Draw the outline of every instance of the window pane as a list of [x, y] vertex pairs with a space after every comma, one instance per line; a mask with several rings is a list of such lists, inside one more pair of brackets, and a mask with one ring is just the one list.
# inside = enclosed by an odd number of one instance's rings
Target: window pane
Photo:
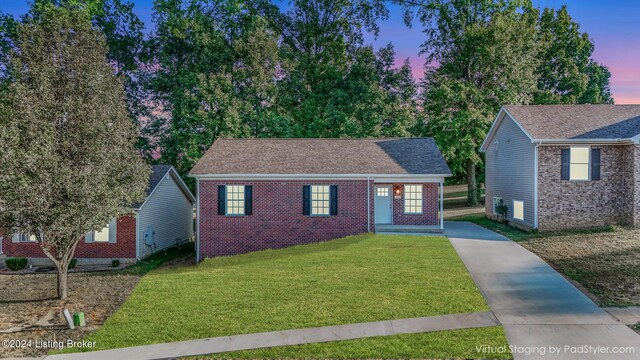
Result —
[[514, 210], [513, 208], [514, 215], [514, 219], [523, 220], [524, 218], [524, 205], [523, 201], [519, 201], [515, 200], [514, 199], [513, 204]]
[[94, 238], [94, 242], [108, 242], [109, 240], [109, 225], [107, 224], [102, 230], [98, 231], [95, 232]]
[[423, 202], [422, 201], [422, 185], [421, 184], [417, 185], [405, 185], [404, 190], [404, 209], [405, 213], [412, 213], [421, 214]]
[[589, 165], [587, 164], [574, 164], [572, 163], [570, 167], [570, 180], [588, 180], [589, 178]]
[[588, 164], [589, 160], [589, 148], [585, 147], [574, 147], [570, 148], [570, 161], [572, 164], [575, 163], [579, 163]]
[[244, 215], [245, 210], [243, 205], [245, 204], [244, 199], [245, 185], [227, 185], [226, 188], [227, 191], [226, 206], [227, 207], [226, 212], [227, 215]]
[[311, 209], [311, 215], [330, 215], [329, 206], [330, 203], [329, 198], [329, 185], [311, 185], [311, 196], [312, 200]]

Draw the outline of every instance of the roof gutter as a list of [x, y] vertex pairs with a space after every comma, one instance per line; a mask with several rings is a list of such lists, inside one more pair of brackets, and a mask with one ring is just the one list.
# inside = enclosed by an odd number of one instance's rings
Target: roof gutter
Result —
[[536, 143], [540, 145], [549, 144], [630, 144], [634, 143], [633, 139], [626, 139], [619, 138], [615, 139], [533, 139], [531, 143]]

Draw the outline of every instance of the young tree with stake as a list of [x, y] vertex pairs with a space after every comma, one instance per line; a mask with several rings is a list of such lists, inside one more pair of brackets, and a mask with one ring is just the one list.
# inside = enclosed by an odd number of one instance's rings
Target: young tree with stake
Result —
[[127, 212], [131, 204], [143, 198], [150, 170], [135, 150], [137, 132], [127, 113], [127, 106], [122, 80], [116, 76], [107, 59], [107, 47], [104, 35], [92, 26], [89, 14], [80, 8], [64, 9], [51, 6], [38, 19], [19, 25], [16, 49], [10, 56], [10, 84], [4, 88], [0, 104], [0, 170], [0, 212], [4, 226], [12, 231], [35, 236], [44, 253], [55, 265], [58, 271], [57, 294], [60, 299], [67, 298], [67, 270], [77, 245], [87, 232], [102, 229], [111, 219]]

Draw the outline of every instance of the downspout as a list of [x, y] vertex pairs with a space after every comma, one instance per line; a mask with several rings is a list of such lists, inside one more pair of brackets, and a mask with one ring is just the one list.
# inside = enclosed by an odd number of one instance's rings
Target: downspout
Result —
[[440, 181], [439, 185], [440, 199], [440, 228], [443, 229], [444, 229], [444, 216], [443, 197], [443, 181]]
[[367, 226], [368, 232], [371, 232], [370, 225], [370, 214], [371, 210], [370, 203], [370, 178], [371, 177], [367, 176]]
[[196, 177], [196, 247], [195, 245], [196, 251], [196, 264], [199, 264], [200, 258], [200, 199], [199, 182], [199, 178]]
[[540, 143], [536, 143], [535, 147], [534, 162], [534, 229], [538, 229], [538, 178], [539, 168], [538, 170], [539, 162], [539, 147]]
[[140, 260], [140, 233], [139, 229], [140, 225], [139, 215], [139, 211], [135, 211], [136, 229], [136, 234], [135, 238], [136, 248], [136, 260]]

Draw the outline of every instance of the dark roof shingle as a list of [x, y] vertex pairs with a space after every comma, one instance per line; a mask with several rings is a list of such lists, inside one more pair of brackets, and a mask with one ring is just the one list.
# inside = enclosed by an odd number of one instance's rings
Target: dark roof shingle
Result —
[[441, 153], [432, 138], [342, 139], [316, 139], [303, 138], [299, 139], [218, 139], [192, 169], [190, 175], [219, 174], [438, 174], [449, 175], [450, 171]]
[[604, 104], [600, 105], [505, 105], [504, 109], [535, 139], [628, 139], [640, 134], [640, 105], [623, 105]]

